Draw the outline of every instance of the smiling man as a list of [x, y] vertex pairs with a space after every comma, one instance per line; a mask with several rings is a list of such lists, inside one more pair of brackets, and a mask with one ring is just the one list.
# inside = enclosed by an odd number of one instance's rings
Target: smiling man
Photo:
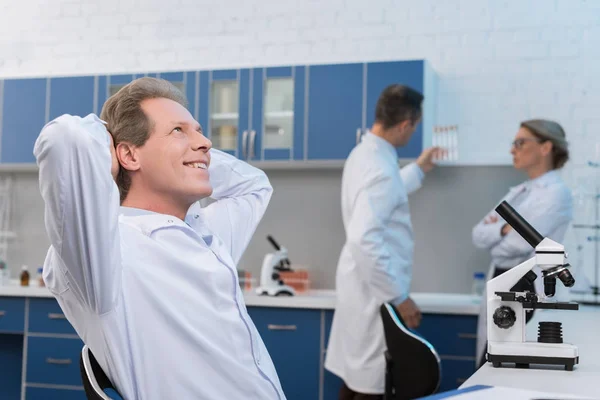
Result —
[[[266, 208], [273, 191], [264, 172], [213, 148], [200, 126], [188, 112], [184, 96], [166, 80], [141, 78], [124, 87], [107, 101], [101, 113], [102, 120], [91, 114], [83, 118], [65, 114], [45, 125], [33, 149], [40, 169], [40, 188], [45, 204], [45, 223], [51, 244], [44, 266], [44, 280], [71, 323], [125, 399], [285, 399], [271, 359], [247, 312], [237, 279], [236, 266]], [[203, 209], [197, 201], [210, 196], [216, 201]]]

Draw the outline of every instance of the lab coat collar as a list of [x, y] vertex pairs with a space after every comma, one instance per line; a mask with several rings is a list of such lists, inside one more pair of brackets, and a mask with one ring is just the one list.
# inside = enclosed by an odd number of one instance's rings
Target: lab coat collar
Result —
[[139, 228], [145, 235], [149, 236], [156, 230], [173, 226], [183, 227], [181, 228], [191, 229], [193, 223], [197, 232], [202, 232], [201, 235], [205, 237], [203, 226], [198, 208], [196, 204], [191, 207], [186, 216], [185, 221], [171, 215], [162, 214], [143, 209], [120, 206], [120, 219]]
[[367, 130], [362, 140], [373, 144], [378, 148], [385, 152], [385, 153], [393, 158], [394, 162], [396, 162], [398, 158], [396, 148], [390, 143], [386, 140], [374, 134], [369, 130]]
[[510, 188], [511, 191], [519, 191], [525, 188], [537, 187], [538, 188], [544, 188], [552, 184], [560, 182], [561, 178], [559, 172], [556, 170], [552, 170], [534, 179], [532, 179]]

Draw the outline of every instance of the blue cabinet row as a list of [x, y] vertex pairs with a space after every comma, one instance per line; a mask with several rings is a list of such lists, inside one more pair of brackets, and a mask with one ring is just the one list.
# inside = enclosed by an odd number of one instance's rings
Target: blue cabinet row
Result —
[[63, 77], [0, 80], [0, 163], [34, 163], [33, 144], [44, 124], [64, 113], [83, 116], [93, 112], [99, 115], [106, 99], [132, 80], [144, 76], [160, 77], [174, 83], [186, 96], [190, 113], [198, 120], [215, 147], [247, 160], [268, 161], [344, 160], [374, 121], [375, 106], [381, 91], [388, 85], [394, 83], [406, 84], [425, 94], [423, 121], [406, 147], [399, 149], [399, 158], [416, 158], [424, 147], [429, 145], [435, 110], [435, 76], [426, 60], [237, 69], [230, 70], [170, 72], [166, 73]]
[[[78, 364], [83, 343], [64, 316], [56, 301], [51, 298], [0, 297], [0, 364], [13, 366], [0, 375], [1, 399], [16, 400], [21, 398], [21, 390], [25, 391], [26, 399], [85, 399]], [[334, 310], [277, 308], [249, 306], [248, 311], [272, 358], [288, 400], [336, 400], [342, 383], [341, 379], [325, 369], [324, 364]], [[418, 330], [437, 350], [442, 360], [442, 380], [439, 392], [457, 388], [475, 372], [475, 350], [476, 316], [465, 315], [425, 314]]]
[[79, 359], [83, 343], [62, 312], [57, 302], [51, 298], [0, 297], [0, 365], [11, 366], [3, 369], [0, 375], [0, 399], [15, 400], [21, 399], [21, 392], [24, 391], [26, 400], [70, 399], [86, 400], [79, 369]]

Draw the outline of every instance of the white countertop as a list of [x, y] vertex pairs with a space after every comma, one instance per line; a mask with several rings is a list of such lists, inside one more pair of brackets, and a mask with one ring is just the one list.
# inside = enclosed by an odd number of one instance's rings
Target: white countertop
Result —
[[527, 325], [527, 338], [531, 341], [536, 340], [538, 321], [553, 321], [562, 322], [563, 336], [564, 342], [577, 345], [579, 353], [579, 364], [574, 367], [574, 371], [565, 371], [564, 368], [551, 366], [539, 366], [539, 369], [518, 369], [511, 367], [493, 368], [489, 362], [483, 366], [463, 384], [461, 388], [477, 385], [485, 385], [509, 387], [532, 390], [561, 393], [600, 399], [600, 342], [597, 337], [600, 332], [600, 307], [581, 306], [578, 311], [536, 310], [534, 317]]
[[[480, 297], [462, 294], [426, 293], [412, 293], [411, 296], [423, 313], [457, 314], [464, 315], [477, 315], [479, 310]], [[279, 307], [292, 308], [321, 309], [334, 309], [336, 301], [334, 290], [312, 290], [305, 293], [290, 297], [278, 297], [260, 296], [250, 292], [245, 292], [244, 297], [247, 306]], [[24, 287], [18, 286], [14, 280], [12, 285], [0, 286], [0, 296], [29, 297], [53, 297], [47, 288], [35, 286]]]

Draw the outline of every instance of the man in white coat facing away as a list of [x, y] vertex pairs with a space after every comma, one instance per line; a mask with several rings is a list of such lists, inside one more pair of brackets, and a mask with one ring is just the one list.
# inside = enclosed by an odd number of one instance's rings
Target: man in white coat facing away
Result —
[[345, 381], [339, 395], [340, 400], [383, 399], [385, 372], [385, 345], [384, 332], [379, 310], [383, 303], [390, 302], [395, 305], [409, 328], [415, 328], [420, 324], [421, 313], [409, 296], [413, 258], [413, 236], [407, 195], [420, 187], [425, 173], [433, 168], [433, 159], [441, 150], [437, 148], [430, 148], [424, 151], [416, 162], [399, 169], [396, 148], [407, 144], [421, 119], [423, 95], [410, 88], [400, 85], [391, 85], [382, 92], [376, 106], [375, 123], [351, 153], [345, 163], [342, 180], [342, 214], [346, 238], [338, 263], [336, 279], [337, 302], [329, 342], [325, 367]]

